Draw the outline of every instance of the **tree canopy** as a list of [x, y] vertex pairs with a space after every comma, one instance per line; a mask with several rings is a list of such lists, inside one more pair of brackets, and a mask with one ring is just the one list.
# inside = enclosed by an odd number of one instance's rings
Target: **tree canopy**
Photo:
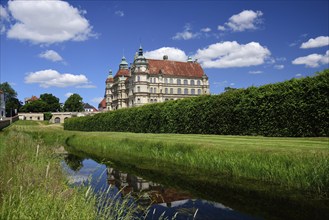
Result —
[[64, 111], [69, 111], [76, 112], [83, 111], [83, 106], [82, 97], [78, 94], [74, 93], [76, 94], [73, 94], [65, 101], [64, 106]]
[[6, 116], [9, 117], [15, 115], [15, 109], [18, 110], [21, 106], [21, 104], [17, 98], [17, 93], [11, 86], [8, 82], [5, 82], [0, 84], [0, 90], [2, 90], [3, 91], [5, 95], [6, 105]]
[[40, 100], [41, 100], [47, 104], [47, 107], [45, 111], [50, 112], [55, 112], [60, 111], [60, 107], [59, 98], [58, 98], [55, 96], [51, 94], [45, 93], [40, 95]]

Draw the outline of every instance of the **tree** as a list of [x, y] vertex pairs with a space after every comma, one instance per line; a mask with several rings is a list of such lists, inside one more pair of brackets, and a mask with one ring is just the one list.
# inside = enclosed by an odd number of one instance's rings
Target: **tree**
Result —
[[3, 82], [5, 83], [0, 84], [0, 90], [2, 90], [3, 91], [5, 95], [6, 109], [6, 116], [9, 117], [15, 115], [15, 109], [18, 110], [21, 106], [21, 104], [17, 98], [17, 92], [12, 88], [8, 82]]
[[76, 112], [83, 111], [83, 107], [82, 98], [80, 95], [76, 94], [73, 94], [65, 101], [64, 106], [64, 111], [69, 111]]
[[59, 98], [58, 98], [55, 96], [51, 94], [45, 93], [40, 95], [40, 100], [41, 100], [47, 104], [47, 109], [46, 107], [45, 111], [50, 112], [55, 112], [60, 111], [60, 107]]
[[46, 112], [48, 108], [47, 103], [39, 99], [39, 100], [32, 101], [28, 103], [21, 107], [20, 111], [23, 112]]

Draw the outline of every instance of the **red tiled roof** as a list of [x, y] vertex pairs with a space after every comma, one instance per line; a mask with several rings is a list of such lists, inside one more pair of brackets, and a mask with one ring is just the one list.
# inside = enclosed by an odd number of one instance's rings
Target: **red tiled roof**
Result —
[[126, 77], [130, 76], [129, 71], [128, 69], [119, 69], [114, 78], [121, 76], [126, 76]]
[[193, 77], [201, 77], [204, 73], [203, 69], [199, 63], [189, 62], [182, 62], [167, 60], [160, 60], [146, 59], [148, 60], [149, 68], [149, 73], [152, 74], [160, 74], [160, 70], [163, 75], [172, 76]]
[[99, 103], [98, 108], [106, 108], [106, 99], [105, 98]]

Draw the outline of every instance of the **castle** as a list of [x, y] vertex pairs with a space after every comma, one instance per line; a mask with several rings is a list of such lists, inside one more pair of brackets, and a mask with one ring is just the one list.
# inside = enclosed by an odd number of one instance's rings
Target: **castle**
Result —
[[130, 107], [139, 106], [150, 103], [163, 102], [169, 100], [174, 100], [188, 97], [192, 97], [204, 94], [209, 94], [209, 84], [207, 75], [204, 72], [200, 64], [190, 58], [190, 56], [186, 62], [170, 61], [167, 55], [163, 56], [163, 60], [147, 59], [144, 57], [142, 47], [140, 47], [134, 58], [134, 61], [129, 68], [126, 58], [122, 57], [121, 63], [119, 65], [119, 69], [113, 78], [111, 69], [106, 80], [105, 98], [100, 104], [103, 110], [107, 111]]

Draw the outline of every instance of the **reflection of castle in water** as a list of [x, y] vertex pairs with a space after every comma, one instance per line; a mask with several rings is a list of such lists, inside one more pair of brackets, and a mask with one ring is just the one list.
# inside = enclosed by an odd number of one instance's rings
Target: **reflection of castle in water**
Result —
[[151, 203], [166, 203], [167, 206], [170, 207], [172, 202], [180, 200], [190, 199], [191, 195], [186, 192], [179, 191], [173, 188], [169, 188], [154, 182], [146, 180], [138, 176], [122, 172], [113, 168], [107, 168], [107, 178], [108, 184], [112, 186], [116, 186], [120, 190], [121, 190], [123, 195], [132, 194], [132, 195], [136, 194], [139, 195], [142, 193], [143, 195], [139, 202], [148, 205]]

